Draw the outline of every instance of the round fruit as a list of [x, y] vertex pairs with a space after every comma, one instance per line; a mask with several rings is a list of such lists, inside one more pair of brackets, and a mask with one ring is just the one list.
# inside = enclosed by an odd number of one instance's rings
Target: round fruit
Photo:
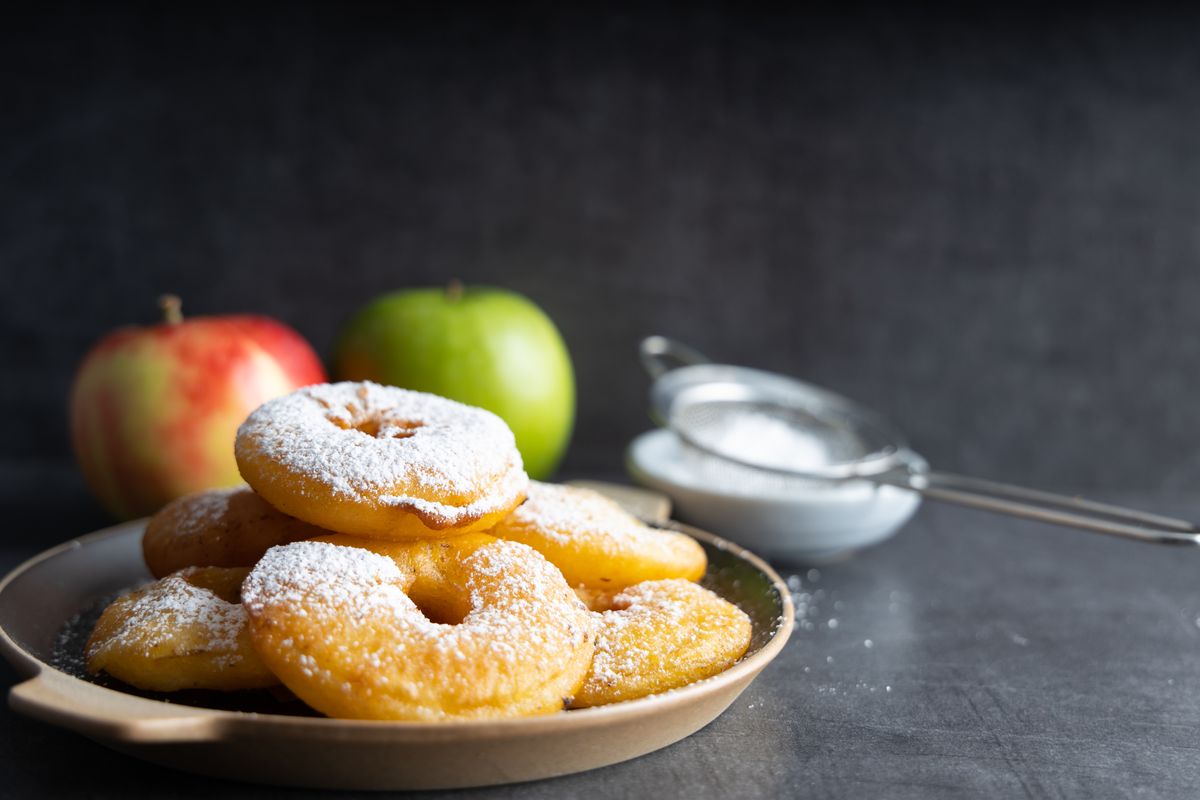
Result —
[[493, 288], [465, 288], [453, 283], [448, 289], [426, 288], [400, 291], [380, 297], [356, 313], [346, 325], [334, 351], [333, 372], [338, 380], [369, 380], [432, 393], [493, 411], [512, 428], [528, 474], [536, 478], [548, 477], [560, 461], [572, 431], [575, 406], [574, 376], [567, 348], [554, 324], [534, 303], [514, 292]]
[[94, 494], [109, 511], [124, 519], [152, 514], [172, 499], [197, 491], [241, 483], [233, 451], [235, 432], [248, 413], [267, 400], [304, 385], [325, 381], [325, 371], [309, 344], [294, 330], [267, 317], [244, 315], [182, 319], [177, 297], [162, 298], [165, 321], [157, 326], [121, 328], [107, 336], [87, 354], [76, 375], [70, 398], [71, 433], [76, 457]]

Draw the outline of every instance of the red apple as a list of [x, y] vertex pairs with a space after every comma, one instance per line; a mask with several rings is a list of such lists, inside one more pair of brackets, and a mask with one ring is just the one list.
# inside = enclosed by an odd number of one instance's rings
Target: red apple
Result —
[[123, 519], [151, 514], [176, 497], [198, 490], [234, 485], [241, 481], [232, 449], [238, 425], [261, 403], [302, 386], [326, 381], [326, 373], [310, 345], [294, 330], [265, 316], [239, 315], [182, 319], [178, 298], [166, 297], [161, 301], [166, 321], [153, 327], [126, 327], [109, 334], [88, 353], [78, 371], [71, 391], [70, 414], [74, 450], [89, 485], [106, 509]]

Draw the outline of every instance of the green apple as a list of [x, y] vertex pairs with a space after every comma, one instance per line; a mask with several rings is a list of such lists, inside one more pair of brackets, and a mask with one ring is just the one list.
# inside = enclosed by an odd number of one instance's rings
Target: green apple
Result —
[[574, 420], [575, 402], [574, 378], [570, 357], [560, 334], [548, 316], [527, 298], [508, 290], [484, 287], [464, 288], [456, 283], [447, 288], [424, 288], [399, 291], [378, 298], [357, 312], [344, 327], [334, 350], [333, 373], [338, 380], [368, 380], [432, 393], [490, 410], [506, 421], [513, 431], [528, 474], [537, 479], [551, 475], [567, 447]]

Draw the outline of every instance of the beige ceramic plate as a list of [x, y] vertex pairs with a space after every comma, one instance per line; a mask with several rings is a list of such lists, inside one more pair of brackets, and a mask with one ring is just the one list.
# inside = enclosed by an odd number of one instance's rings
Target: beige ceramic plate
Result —
[[119, 751], [188, 772], [279, 785], [349, 789], [428, 789], [501, 784], [574, 773], [634, 758], [681, 740], [715, 719], [781, 650], [793, 626], [793, 611], [789, 592], [774, 571], [757, 557], [712, 535], [674, 523], [665, 526], [689, 533], [705, 545], [711, 561], [705, 584], [743, 608], [754, 622], [754, 640], [746, 657], [721, 675], [676, 691], [631, 702], [534, 718], [433, 724], [337, 720], [305, 715], [299, 703], [279, 703], [263, 692], [237, 699], [240, 707], [259, 711], [214, 709], [228, 696], [143, 697], [72, 676], [87, 624], [78, 617], [84, 609], [97, 610], [106, 597], [149, 578], [141, 559], [142, 521], [118, 526], [63, 544], [24, 563], [0, 582], [0, 651], [28, 680], [10, 689], [10, 705], [19, 712], [77, 732]]

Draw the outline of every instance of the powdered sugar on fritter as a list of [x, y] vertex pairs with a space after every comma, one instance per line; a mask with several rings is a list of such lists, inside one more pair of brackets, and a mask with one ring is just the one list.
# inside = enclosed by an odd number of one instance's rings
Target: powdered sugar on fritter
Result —
[[250, 415], [239, 430], [236, 445], [239, 461], [257, 452], [279, 464], [283, 470], [305, 476], [337, 495], [356, 501], [408, 507], [443, 524], [455, 524], [508, 507], [524, 491], [527, 481], [511, 429], [495, 414], [433, 395], [365, 382], [313, 385], [266, 403]]
[[227, 602], [210, 590], [191, 584], [187, 578], [199, 570], [192, 567], [176, 573], [115, 601], [113, 607], [120, 609], [119, 625], [110, 635], [89, 644], [88, 658], [99, 657], [110, 651], [134, 651], [150, 657], [150, 651], [159, 641], [167, 639], [179, 632], [199, 632], [203, 651], [237, 661], [238, 636], [247, 624], [243, 606]]
[[614, 540], [614, 544], [631, 543], [657, 533], [630, 514], [614, 501], [594, 491], [584, 488], [530, 481], [527, 500], [512, 512], [505, 524], [534, 527], [548, 538], [566, 544], [579, 535], [602, 533], [607, 538]]
[[687, 617], [691, 603], [684, 601], [670, 591], [677, 581], [656, 581], [641, 584], [617, 596], [614, 602], [616, 608], [600, 613], [600, 628], [588, 682], [611, 687], [627, 682], [650, 664], [663, 643], [654, 640], [640, 641], [638, 636], [629, 636], [626, 628], [649, 624], [670, 626], [676, 635], [686, 640], [695, 640], [695, 631], [679, 624]]
[[592, 666], [578, 697], [584, 705], [612, 702], [675, 688], [708, 677], [725, 668], [744, 653], [750, 641], [751, 622], [744, 612], [700, 586], [684, 580], [646, 581], [628, 588], [614, 598], [612, 608], [598, 615], [600, 624]]
[[182, 538], [197, 535], [222, 519], [227, 514], [232, 497], [248, 490], [245, 484], [227, 488], [210, 490], [190, 496], [181, 507], [185, 512], [175, 520], [176, 536]]
[[[460, 565], [470, 610], [459, 624], [432, 623], [403, 591], [411, 579], [390, 559], [367, 550], [321, 542], [303, 542], [272, 548], [252, 571], [243, 586], [243, 598], [259, 650], [267, 659], [276, 658], [296, 666], [306, 686], [293, 689], [319, 706], [331, 693], [354, 705], [353, 715], [369, 715], [372, 706], [403, 705], [405, 718], [435, 718], [456, 708], [477, 708], [480, 715], [498, 704], [507, 705], [570, 680], [569, 668], [581, 675], [590, 654], [596, 624], [554, 567], [532, 549], [514, 542], [494, 541], [465, 556]], [[346, 684], [353, 684], [354, 692], [342, 691]]]
[[346, 613], [365, 620], [381, 610], [416, 610], [402, 589], [411, 579], [403, 574], [393, 560], [361, 548], [345, 547], [319, 542], [298, 542], [289, 545], [272, 547], [249, 574], [242, 587], [242, 603], [252, 615], [265, 613], [272, 607], [287, 609], [336, 609], [339, 617]]

